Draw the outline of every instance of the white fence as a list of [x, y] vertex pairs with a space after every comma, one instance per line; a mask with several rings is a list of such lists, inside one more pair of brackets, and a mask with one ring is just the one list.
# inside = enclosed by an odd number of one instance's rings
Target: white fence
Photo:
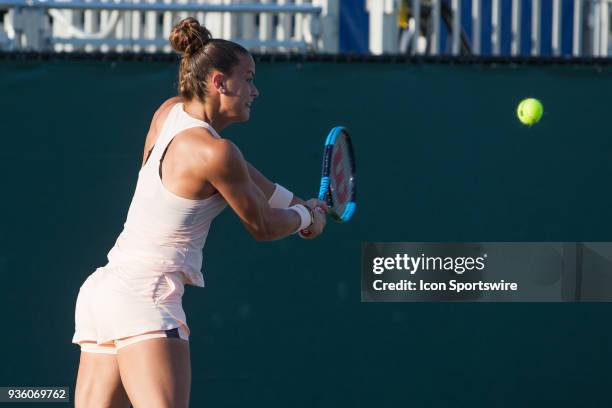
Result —
[[[501, 55], [502, 41], [502, 29], [510, 29], [510, 55], [514, 56], [521, 55], [521, 45], [528, 41], [530, 56], [540, 56], [542, 49], [542, 33], [543, 21], [550, 28], [552, 55], [557, 56], [561, 55], [562, 46], [570, 46], [562, 43], [562, 11], [564, 3], [560, 0], [532, 0], [528, 2], [516, 0], [410, 0], [406, 2], [409, 7], [402, 9], [402, 0], [366, 0], [369, 13], [370, 29], [370, 51], [375, 54], [392, 53], [424, 54], [433, 55], [445, 54], [458, 55], [467, 53], [475, 55], [481, 55], [485, 42], [489, 42], [492, 55]], [[573, 0], [571, 7], [572, 21], [571, 56], [583, 56], [606, 57], [610, 55], [611, 42], [610, 20], [612, 9], [612, 0]], [[442, 27], [444, 23], [449, 34], [447, 43], [451, 46], [446, 50], [440, 50]], [[529, 11], [531, 16], [528, 37], [523, 32], [522, 15]], [[466, 19], [461, 14], [466, 12], [469, 7], [469, 18], [471, 25], [471, 32], [466, 33], [461, 24]], [[397, 20], [402, 18], [402, 12], [408, 15], [406, 28], [400, 36]], [[483, 38], [481, 28], [488, 18], [491, 26], [491, 35]], [[552, 15], [543, 15], [542, 6], [545, 1], [552, 6]], [[489, 2], [491, 13], [483, 14], [483, 2]], [[502, 9], [511, 9], [509, 18], [502, 18]], [[527, 4], [530, 10], [521, 10]], [[510, 26], [503, 28], [503, 21]]]
[[254, 51], [307, 51], [338, 52], [338, 28], [339, 0], [106, 0], [0, 0], [0, 9], [8, 10], [4, 17], [4, 30], [0, 30], [0, 49], [11, 50], [99, 51], [170, 52], [168, 39], [172, 26], [182, 18], [193, 16], [208, 28], [215, 37], [231, 39]]
[[[0, 50], [110, 51], [169, 52], [168, 38], [171, 28], [179, 19], [191, 15], [207, 26], [214, 36], [233, 40], [254, 51], [309, 51], [334, 53], [339, 51], [339, 18], [341, 6], [354, 6], [356, 1], [370, 13], [369, 49], [372, 54], [392, 53], [438, 55], [525, 55], [540, 56], [544, 45], [555, 56], [565, 55], [578, 56], [608, 57], [612, 51], [611, 26], [612, 0], [270, 0], [0, 0], [0, 12], [6, 11], [0, 25]], [[524, 23], [527, 12], [530, 16], [527, 30]], [[466, 20], [470, 22], [468, 30], [464, 27]], [[491, 30], [481, 30], [486, 24]], [[568, 22], [568, 4], [571, 16]], [[552, 8], [552, 13], [542, 12]]]

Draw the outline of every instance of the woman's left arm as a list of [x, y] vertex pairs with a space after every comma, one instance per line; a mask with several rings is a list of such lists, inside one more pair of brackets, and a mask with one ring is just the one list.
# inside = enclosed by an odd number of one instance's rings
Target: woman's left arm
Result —
[[[266, 197], [267, 200], [269, 200], [273, 193], [275, 189], [275, 184], [266, 177], [251, 164], [247, 160], [247, 165], [250, 177], [253, 181], [262, 191]], [[290, 206], [298, 204], [305, 204], [305, 201], [300, 198], [294, 194]]]

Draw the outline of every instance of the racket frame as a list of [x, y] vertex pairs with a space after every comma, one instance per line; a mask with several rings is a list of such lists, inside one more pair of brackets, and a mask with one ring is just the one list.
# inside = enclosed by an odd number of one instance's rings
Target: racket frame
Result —
[[[338, 222], [348, 222], [353, 215], [356, 209], [356, 166], [353, 146], [349, 131], [343, 126], [336, 126], [330, 132], [327, 137], [325, 142], [321, 181], [318, 198], [327, 203], [330, 210], [329, 213], [334, 220]], [[334, 209], [333, 199], [330, 190], [330, 178], [333, 147], [338, 136], [343, 133], [346, 139], [350, 161], [351, 173], [350, 188], [350, 197], [342, 214], [338, 214]]]

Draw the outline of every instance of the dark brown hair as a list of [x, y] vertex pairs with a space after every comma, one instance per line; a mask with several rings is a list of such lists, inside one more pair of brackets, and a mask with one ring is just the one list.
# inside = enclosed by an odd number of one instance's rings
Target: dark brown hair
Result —
[[174, 26], [169, 38], [171, 46], [178, 52], [182, 54], [182, 58], [179, 71], [178, 86], [178, 94], [186, 100], [190, 100], [196, 97], [204, 102], [206, 93], [206, 82], [209, 75], [213, 70], [217, 70], [228, 76], [232, 75], [232, 70], [240, 61], [240, 55], [249, 55], [248, 51], [240, 45], [230, 41], [219, 39], [213, 39], [211, 33], [194, 18], [188, 17]]

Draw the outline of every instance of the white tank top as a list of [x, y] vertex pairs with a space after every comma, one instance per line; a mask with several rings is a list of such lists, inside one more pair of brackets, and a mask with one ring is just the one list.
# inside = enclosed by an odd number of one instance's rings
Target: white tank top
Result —
[[177, 196], [163, 186], [159, 173], [160, 163], [166, 148], [176, 134], [184, 130], [195, 127], [205, 127], [215, 138], [221, 138], [208, 123], [195, 119], [184, 112], [182, 102], [172, 107], [149, 157], [139, 174], [136, 188], [123, 229], [114, 246], [108, 254], [109, 263], [128, 270], [155, 275], [161, 272], [179, 272], [186, 276], [186, 283], [197, 286], [205, 286], [201, 270], [203, 259], [202, 252], [212, 220], [225, 208], [226, 202], [219, 193], [202, 200], [193, 200]]

